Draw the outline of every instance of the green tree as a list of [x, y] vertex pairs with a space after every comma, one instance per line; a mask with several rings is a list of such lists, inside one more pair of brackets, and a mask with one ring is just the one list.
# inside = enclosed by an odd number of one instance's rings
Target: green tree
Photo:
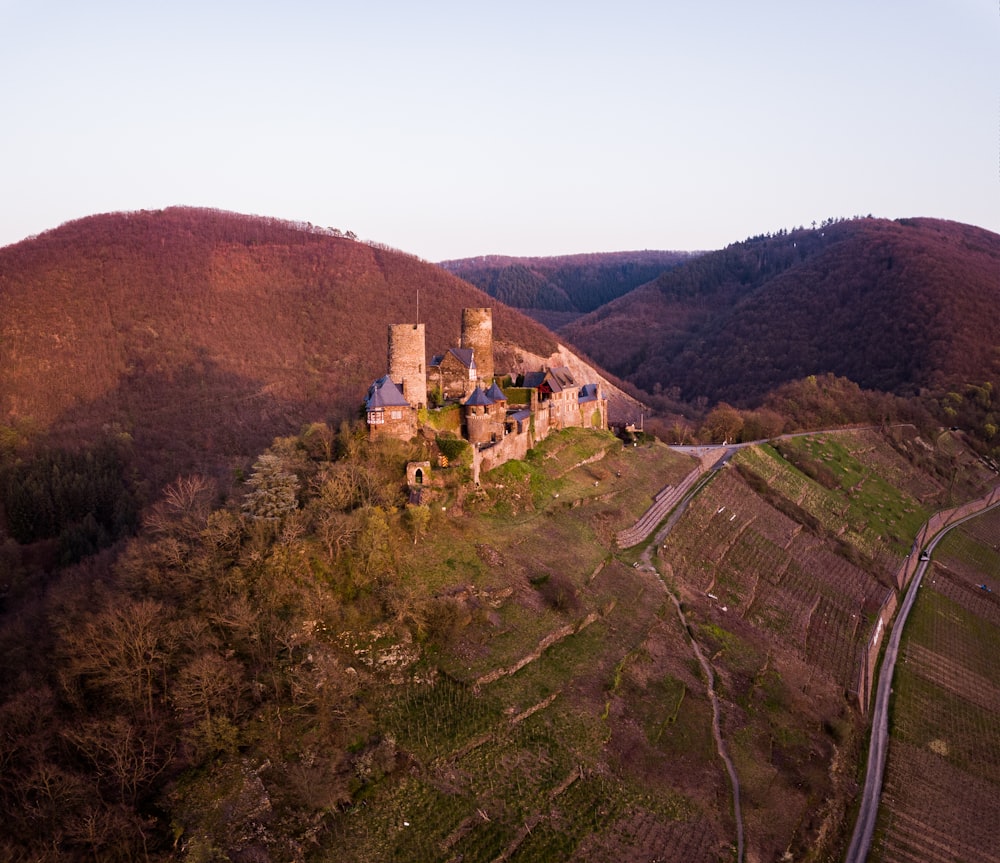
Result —
[[405, 519], [408, 527], [412, 534], [415, 546], [420, 538], [426, 531], [430, 520], [430, 510], [428, 506], [408, 504], [405, 511]]
[[300, 483], [295, 473], [287, 469], [284, 459], [273, 453], [265, 453], [255, 462], [253, 472], [247, 482], [253, 489], [246, 495], [243, 505], [243, 510], [254, 519], [274, 521], [298, 509], [298, 492]]

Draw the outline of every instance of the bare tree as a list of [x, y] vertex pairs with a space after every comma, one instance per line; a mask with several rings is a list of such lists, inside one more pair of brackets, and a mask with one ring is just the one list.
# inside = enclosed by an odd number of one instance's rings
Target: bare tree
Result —
[[102, 690], [115, 699], [150, 718], [154, 715], [154, 700], [159, 689], [173, 643], [171, 627], [163, 604], [152, 600], [123, 599], [86, 618], [78, 625], [67, 627], [61, 635], [59, 650], [66, 659], [64, 683], [70, 691], [77, 683]]

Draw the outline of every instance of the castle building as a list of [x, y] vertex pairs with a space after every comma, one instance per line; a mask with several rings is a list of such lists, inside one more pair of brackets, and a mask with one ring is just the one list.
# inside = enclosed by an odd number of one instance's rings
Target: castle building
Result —
[[431, 385], [444, 400], [449, 400], [466, 398], [476, 386], [478, 375], [478, 367], [474, 350], [467, 348], [450, 348], [444, 353], [432, 357], [429, 368]]
[[492, 329], [492, 308], [466, 308], [462, 310], [461, 348], [473, 350], [477, 363], [478, 380], [488, 384], [494, 380], [494, 359]]
[[524, 457], [528, 450], [554, 430], [572, 427], [607, 429], [607, 401], [599, 383], [578, 384], [567, 367], [559, 366], [526, 373], [521, 379], [514, 405], [494, 378], [491, 308], [463, 309], [462, 316], [461, 346], [437, 355], [425, 366], [424, 324], [399, 324], [389, 326], [388, 374], [371, 385], [364, 405], [370, 439], [387, 436], [410, 441], [419, 431], [418, 411], [426, 408], [429, 400], [428, 382], [436, 398], [461, 405], [462, 432], [473, 448], [473, 477], [477, 482], [480, 470], [489, 470], [506, 461]]
[[467, 440], [475, 447], [498, 442], [506, 434], [506, 412], [507, 400], [499, 386], [494, 382], [488, 391], [477, 387], [463, 404]]
[[374, 382], [369, 389], [365, 401], [366, 421], [370, 440], [383, 436], [409, 440], [417, 434], [417, 411], [387, 374]]

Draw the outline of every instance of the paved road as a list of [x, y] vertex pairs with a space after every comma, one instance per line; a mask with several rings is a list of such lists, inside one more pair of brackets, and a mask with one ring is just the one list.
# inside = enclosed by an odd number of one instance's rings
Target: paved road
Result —
[[[875, 827], [883, 782], [889, 740], [888, 721], [889, 700], [892, 690], [892, 678], [905, 622], [915, 600], [921, 581], [930, 562], [925, 561], [920, 564], [911, 581], [904, 600], [897, 613], [880, 672], [875, 702], [872, 714], [872, 728], [866, 776], [861, 805], [845, 863], [866, 863]], [[933, 552], [940, 540], [953, 528], [998, 506], [994, 505], [966, 517], [946, 527], [931, 540], [926, 547], [927, 552]]]

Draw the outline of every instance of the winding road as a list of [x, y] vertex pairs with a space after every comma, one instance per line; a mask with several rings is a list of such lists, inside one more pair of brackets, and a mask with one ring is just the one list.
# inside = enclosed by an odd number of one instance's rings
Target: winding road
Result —
[[[876, 823], [885, 769], [889, 739], [888, 714], [893, 675], [904, 625], [915, 600], [921, 581], [930, 561], [925, 559], [919, 565], [911, 581], [904, 600], [897, 613], [880, 671], [875, 702], [872, 714], [872, 728], [867, 769], [861, 804], [845, 863], [866, 863]], [[945, 527], [931, 539], [925, 548], [929, 555], [949, 530], [1000, 505], [992, 504]]]
[[[872, 730], [866, 776], [861, 805], [845, 863], [865, 863], [869, 852], [877, 817], [888, 748], [888, 711], [894, 669], [905, 621], [913, 605], [930, 559], [920, 561], [896, 616], [880, 671], [875, 702], [872, 713]], [[700, 458], [702, 463], [669, 498], [674, 509], [669, 519], [660, 526], [653, 542], [649, 544], [640, 557], [640, 569], [654, 576], [673, 602], [683, 627], [687, 630], [687, 621], [678, 599], [669, 589], [651, 559], [652, 550], [660, 545], [703, 484], [695, 482], [708, 472], [722, 469], [737, 450], [760, 442], [715, 446], [675, 446], [670, 448]], [[744, 837], [738, 776], [721, 735], [719, 702], [714, 689], [714, 672], [696, 641], [691, 639], [692, 648], [706, 676], [708, 694], [713, 710], [713, 732], [718, 753], [730, 777], [737, 836], [737, 863], [743, 862]], [[620, 535], [619, 546], [637, 544], [648, 537], [666, 514], [665, 499], [655, 503], [637, 524]], [[949, 530], [998, 506], [996, 490], [984, 500], [982, 508], [942, 528], [923, 548], [929, 556]], [[787, 438], [827, 432], [807, 432], [781, 436]], [[665, 497], [668, 489], [660, 493]]]

